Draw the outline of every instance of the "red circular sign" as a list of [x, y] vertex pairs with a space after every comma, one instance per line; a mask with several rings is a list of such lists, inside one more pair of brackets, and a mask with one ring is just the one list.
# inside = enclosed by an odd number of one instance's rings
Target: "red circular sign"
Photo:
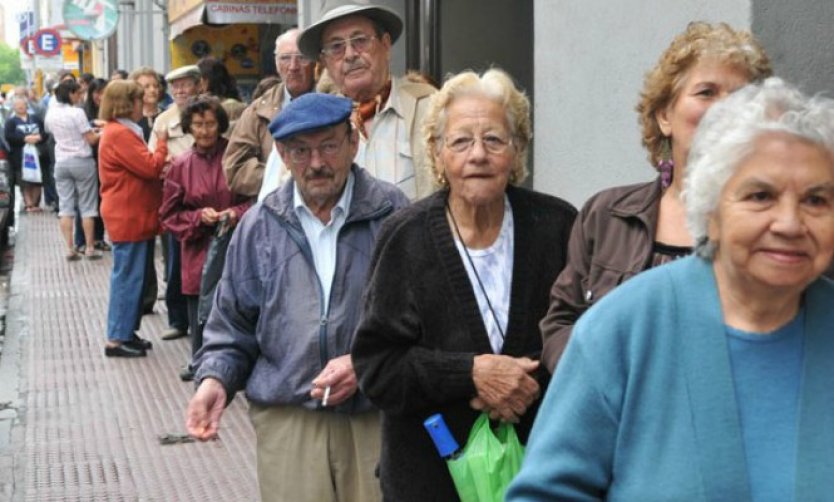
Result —
[[21, 51], [29, 57], [33, 56], [33, 51], [31, 50], [33, 45], [32, 37], [27, 36], [20, 39], [20, 45]]
[[61, 53], [62, 40], [58, 31], [50, 28], [46, 28], [37, 31], [34, 36], [35, 44], [35, 50], [38, 55], [45, 56], [55, 56]]

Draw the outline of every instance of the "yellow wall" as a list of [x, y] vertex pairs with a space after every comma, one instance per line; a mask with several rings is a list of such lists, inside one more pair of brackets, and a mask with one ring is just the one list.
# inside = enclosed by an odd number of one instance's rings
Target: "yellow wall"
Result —
[[220, 27], [213, 27], [201, 25], [188, 30], [171, 42], [172, 68], [196, 63], [201, 55], [195, 54], [194, 49], [201, 47], [208, 47], [212, 50], [207, 55], [220, 59], [224, 63], [231, 74], [235, 76], [258, 76], [262, 73], [260, 68], [259, 27], [255, 24], [231, 24]]

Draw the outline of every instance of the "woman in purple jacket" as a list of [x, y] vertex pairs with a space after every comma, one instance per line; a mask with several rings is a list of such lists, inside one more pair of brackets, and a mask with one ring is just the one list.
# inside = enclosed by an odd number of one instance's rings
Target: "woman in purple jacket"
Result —
[[[251, 203], [248, 199], [234, 194], [230, 191], [223, 173], [221, 160], [228, 141], [220, 136], [228, 129], [229, 119], [218, 99], [210, 96], [200, 96], [191, 99], [186, 105], [181, 115], [182, 132], [194, 136], [194, 144], [190, 150], [174, 158], [171, 168], [164, 182], [163, 199], [160, 215], [164, 229], [171, 232], [180, 243], [182, 255], [182, 291], [187, 300], [190, 331], [192, 335], [192, 355], [202, 346], [202, 330], [197, 319], [197, 315], [202, 271], [215, 226], [223, 220], [234, 226]], [[193, 379], [192, 368], [188, 364], [179, 375], [184, 381]]]

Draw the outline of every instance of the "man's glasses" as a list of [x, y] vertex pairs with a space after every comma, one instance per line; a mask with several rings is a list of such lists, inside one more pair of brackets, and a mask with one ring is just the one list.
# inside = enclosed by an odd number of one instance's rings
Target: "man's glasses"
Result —
[[279, 54], [277, 57], [279, 64], [289, 66], [295, 61], [302, 66], [307, 66], [311, 64], [312, 60], [302, 54], [298, 53], [289, 53], [285, 54]]
[[286, 150], [292, 163], [300, 165], [309, 163], [312, 158], [312, 154], [313, 150], [318, 151], [320, 157], [331, 157], [338, 153], [341, 147], [349, 135], [345, 135], [341, 141], [329, 140], [324, 142], [316, 147], [304, 145], [290, 145], [286, 146]]
[[464, 135], [458, 136], [452, 136], [444, 138], [444, 146], [453, 152], [458, 153], [462, 153], [470, 151], [473, 147], [476, 141], [480, 141], [487, 152], [494, 154], [503, 154], [512, 143], [512, 139], [503, 137], [495, 134], [487, 134], [479, 138]]
[[361, 34], [345, 40], [336, 40], [324, 45], [321, 51], [327, 57], [335, 59], [342, 58], [346, 52], [347, 44], [350, 43], [350, 45], [355, 52], [360, 52], [365, 53], [370, 49], [372, 42], [378, 37]]

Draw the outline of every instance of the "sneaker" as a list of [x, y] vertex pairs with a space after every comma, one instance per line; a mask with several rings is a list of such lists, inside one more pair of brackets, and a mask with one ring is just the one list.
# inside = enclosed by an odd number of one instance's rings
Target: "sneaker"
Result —
[[161, 339], [167, 341], [174, 340], [188, 336], [186, 330], [182, 330], [178, 328], [171, 327], [164, 330], [160, 336]]

